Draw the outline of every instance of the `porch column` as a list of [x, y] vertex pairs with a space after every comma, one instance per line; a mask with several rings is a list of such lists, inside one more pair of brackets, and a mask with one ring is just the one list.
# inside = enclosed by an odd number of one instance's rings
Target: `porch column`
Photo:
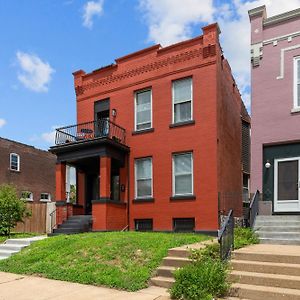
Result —
[[100, 188], [99, 193], [100, 199], [103, 198], [110, 199], [111, 189], [111, 158], [109, 157], [100, 157], [100, 172], [99, 170], [100, 176]]
[[57, 163], [56, 166], [56, 218], [56, 224], [58, 225], [63, 223], [63, 221], [67, 219], [67, 215], [66, 196], [66, 163]]

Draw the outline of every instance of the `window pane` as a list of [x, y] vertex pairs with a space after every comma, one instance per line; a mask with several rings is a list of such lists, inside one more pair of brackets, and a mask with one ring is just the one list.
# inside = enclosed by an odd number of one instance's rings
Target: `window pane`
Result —
[[141, 130], [151, 128], [151, 123], [149, 122], [150, 123], [138, 124], [136, 128], [137, 130]]
[[145, 180], [138, 180], [137, 183], [137, 197], [147, 196], [151, 196], [152, 194], [152, 181], [151, 179], [147, 179]]
[[298, 59], [297, 62], [297, 83], [300, 83], [300, 59]]
[[175, 194], [191, 194], [192, 192], [192, 175], [190, 174], [188, 175], [176, 175], [175, 178]]
[[191, 120], [191, 102], [184, 102], [186, 103], [176, 104], [175, 103], [174, 110], [174, 123], [179, 122]]
[[192, 97], [191, 92], [191, 86], [192, 82], [191, 78], [187, 78], [187, 79], [178, 80], [173, 82], [174, 100], [174, 104], [179, 103], [184, 101], [191, 100]]
[[149, 159], [140, 159], [136, 161], [136, 172], [137, 180], [142, 179], [148, 179], [152, 177], [151, 174], [151, 169], [152, 161], [149, 157]]
[[136, 116], [137, 130], [138, 128], [139, 130], [138, 125], [142, 123], [144, 124], [147, 123], [147, 127], [142, 128], [144, 129], [152, 127], [151, 126], [151, 92], [150, 90], [148, 91], [140, 92], [136, 94]]
[[184, 154], [176, 155], [174, 157], [174, 167], [175, 175], [184, 174], [191, 174], [192, 170], [192, 159], [191, 153], [186, 153], [188, 154]]
[[297, 86], [297, 101], [299, 107], [300, 105], [300, 82]]

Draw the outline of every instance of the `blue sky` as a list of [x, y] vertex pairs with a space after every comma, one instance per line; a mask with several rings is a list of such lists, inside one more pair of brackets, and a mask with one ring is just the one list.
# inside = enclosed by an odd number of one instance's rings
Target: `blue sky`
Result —
[[225, 53], [233, 69], [237, 81], [246, 103], [249, 107], [249, 23], [247, 15], [248, 9], [265, 3], [271, 14], [279, 13], [284, 5], [286, 10], [300, 7], [300, 0], [290, 0], [288, 5], [282, 0], [254, 1], [230, 0], [226, 1], [216, 0], [184, 0], [185, 4], [183, 8], [181, 0], [69, 0], [0, 0], [0, 25], [2, 29], [0, 37], [0, 136], [33, 145], [46, 150], [53, 142], [53, 127], [76, 123], [75, 98], [72, 71], [83, 69], [88, 72], [113, 62], [116, 58], [160, 42], [163, 46], [201, 34], [201, 26], [215, 21], [219, 21], [222, 32], [221, 39]]

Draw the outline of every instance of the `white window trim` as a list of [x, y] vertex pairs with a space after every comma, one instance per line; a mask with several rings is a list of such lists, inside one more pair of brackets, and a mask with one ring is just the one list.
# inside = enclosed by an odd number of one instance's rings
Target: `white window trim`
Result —
[[[180, 196], [189, 196], [194, 195], [194, 175], [193, 158], [193, 152], [182, 152], [178, 153], [172, 154], [172, 195], [173, 197]], [[191, 154], [191, 179], [192, 189], [191, 193], [180, 194], [176, 194], [175, 191], [175, 168], [174, 157], [177, 156], [182, 155], [184, 154]]]
[[[137, 199], [152, 198], [153, 196], [153, 158], [151, 157], [144, 157], [140, 158], [136, 158], [134, 162], [135, 166], [135, 199]], [[135, 163], [139, 160], [144, 160], [146, 159], [150, 159], [151, 161], [151, 195], [142, 196], [138, 196], [137, 193], [137, 163]], [[141, 179], [143, 179], [142, 177]], [[146, 179], [148, 179], [147, 177]]]
[[298, 61], [300, 60], [300, 56], [296, 57], [294, 57], [294, 62], [293, 67], [294, 71], [293, 86], [294, 86], [293, 89], [294, 99], [293, 100], [293, 107], [292, 111], [299, 111], [300, 109], [300, 105], [298, 103], [298, 98], [297, 100], [298, 94], [298, 81], [300, 82], [300, 78], [298, 79]]
[[29, 191], [22, 191], [21, 194], [22, 197], [22, 193], [27, 193], [25, 192], [30, 193], [31, 197], [29, 198], [23, 198], [21, 197], [22, 200], [27, 201], [33, 202], [33, 193]]
[[[135, 126], [134, 124], [135, 131], [140, 131], [147, 130], [153, 128], [152, 110], [152, 88], [146, 88], [141, 90], [135, 91], [134, 98], [134, 118]], [[144, 92], [148, 92], [146, 91], [150, 91], [150, 121], [151, 123], [149, 128], [143, 129], [137, 129], [137, 125], [145, 124], [149, 122], [146, 122], [137, 124], [137, 94]]]
[[[193, 120], [193, 80], [192, 76], [188, 76], [188, 77], [181, 78], [173, 80], [172, 83], [172, 124], [175, 124], [176, 124], [181, 122], [177, 122], [175, 123], [175, 118], [174, 109], [175, 105], [174, 100], [174, 82], [190, 78], [191, 80], [191, 98], [190, 100], [186, 100], [175, 104], [179, 104], [187, 102], [191, 102], [191, 119], [186, 122]], [[184, 120], [183, 122], [185, 122]]]
[[48, 195], [48, 199], [40, 199], [40, 202], [51, 202], [51, 194], [49, 193], [44, 193], [44, 192], [39, 195], [41, 196], [43, 194], [47, 194]]
[[[20, 170], [20, 155], [19, 155], [16, 153], [10, 153], [10, 166], [9, 166], [11, 171], [15, 171], [19, 172]], [[12, 162], [12, 156], [17, 156], [18, 159], [17, 170], [11, 168]]]

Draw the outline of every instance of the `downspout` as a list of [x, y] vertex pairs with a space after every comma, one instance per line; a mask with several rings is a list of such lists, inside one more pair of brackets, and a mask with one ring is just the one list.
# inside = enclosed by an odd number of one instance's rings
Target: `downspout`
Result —
[[127, 159], [127, 220], [128, 232], [130, 229], [130, 180], [129, 163], [129, 155], [130, 155], [128, 152]]

